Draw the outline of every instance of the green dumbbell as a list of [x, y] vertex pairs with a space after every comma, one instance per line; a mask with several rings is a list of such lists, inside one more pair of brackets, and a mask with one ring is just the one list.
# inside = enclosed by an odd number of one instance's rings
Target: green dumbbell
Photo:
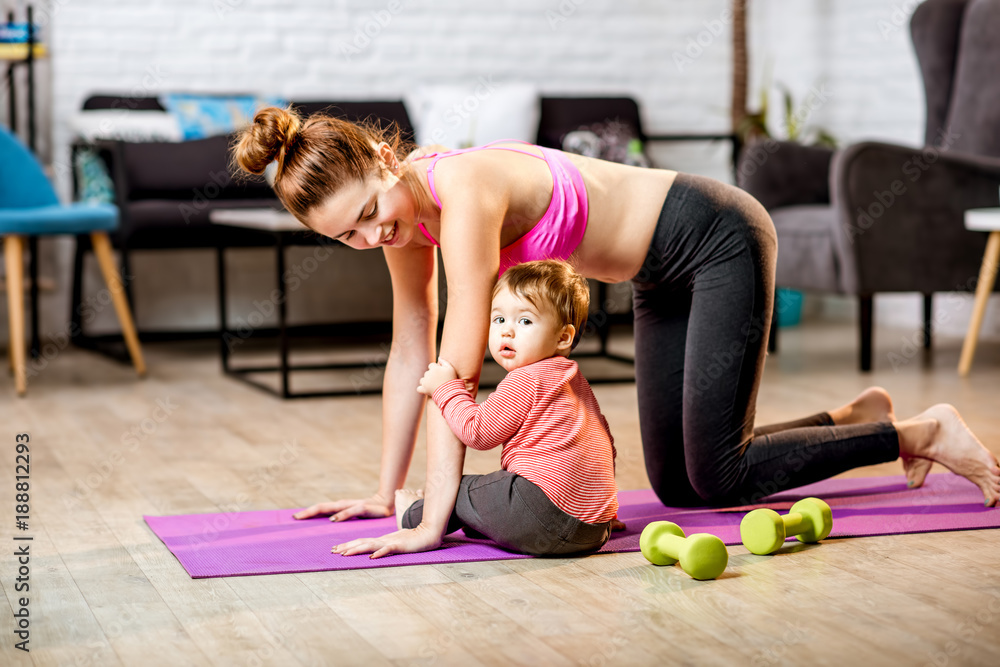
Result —
[[643, 556], [655, 565], [671, 565], [679, 561], [682, 569], [692, 577], [699, 580], [714, 579], [722, 573], [728, 562], [728, 553], [722, 540], [711, 534], [699, 533], [686, 537], [682, 528], [672, 522], [658, 521], [647, 525], [641, 533], [640, 546]]
[[761, 555], [769, 554], [780, 549], [787, 537], [794, 535], [800, 542], [807, 543], [817, 542], [828, 536], [832, 528], [832, 513], [828, 504], [817, 498], [805, 498], [795, 503], [790, 509], [789, 514], [783, 516], [770, 509], [764, 508], [753, 510], [744, 517], [740, 525], [740, 532], [743, 543], [750, 552]]

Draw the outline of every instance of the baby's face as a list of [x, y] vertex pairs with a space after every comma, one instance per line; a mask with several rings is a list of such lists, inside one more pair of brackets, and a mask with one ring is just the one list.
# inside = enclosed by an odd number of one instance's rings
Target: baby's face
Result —
[[502, 288], [493, 300], [489, 336], [489, 347], [492, 357], [508, 372], [515, 369], [556, 355], [564, 327], [550, 307], [536, 307], [527, 300]]

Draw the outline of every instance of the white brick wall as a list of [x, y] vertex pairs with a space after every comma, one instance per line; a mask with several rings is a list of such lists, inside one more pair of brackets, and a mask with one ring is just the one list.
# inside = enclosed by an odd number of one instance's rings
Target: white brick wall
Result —
[[[301, 99], [398, 98], [420, 83], [449, 83], [474, 86], [478, 77], [491, 76], [498, 81], [528, 81], [550, 94], [627, 93], [640, 100], [648, 133], [726, 130], [730, 91], [729, 0], [496, 0], [489, 2], [462, 0], [51, 0], [52, 131], [56, 162], [65, 161], [69, 119], [91, 92], [124, 91], [143, 96], [163, 91], [252, 92]], [[922, 141], [923, 95], [906, 23], [900, 19], [912, 10], [912, 0], [753, 0], [749, 19], [752, 103], [756, 101], [765, 63], [771, 62], [773, 80], [787, 85], [801, 102], [812, 88], [825, 86], [829, 99], [814, 110], [808, 122], [826, 127], [844, 143], [872, 137], [916, 145]], [[213, 325], [214, 299], [187, 297], [174, 309], [156, 281], [140, 273], [136, 287], [143, 304], [139, 314], [144, 326], [155, 327], [178, 321]], [[727, 153], [714, 146], [655, 146], [657, 159], [680, 169], [727, 179]], [[915, 297], [880, 298], [877, 318], [915, 326], [919, 309]], [[211, 263], [200, 257], [184, 269], [194, 285], [214, 284]], [[45, 324], [54, 331], [63, 326], [66, 303], [53, 298]], [[305, 310], [325, 320], [323, 290], [316, 290]], [[270, 269], [261, 269], [246, 294], [270, 288]], [[58, 278], [65, 285], [68, 272], [68, 246], [60, 246]], [[186, 260], [180, 255], [150, 260], [159, 272]], [[1000, 333], [1000, 304], [992, 305], [987, 325], [994, 334]], [[964, 317], [954, 317], [946, 330], [963, 331]], [[60, 187], [65, 194], [68, 181], [62, 177]], [[102, 324], [115, 328], [110, 315]]]

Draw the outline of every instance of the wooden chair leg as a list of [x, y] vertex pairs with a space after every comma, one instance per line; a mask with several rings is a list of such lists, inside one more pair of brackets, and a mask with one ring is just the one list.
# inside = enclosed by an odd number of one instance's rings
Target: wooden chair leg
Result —
[[992, 231], [989, 236], [980, 272], [972, 315], [962, 350], [958, 370], [959, 376], [966, 376], [969, 372], [977, 344], [979, 333], [989, 298], [996, 280], [1000, 258], [1000, 231]]
[[94, 252], [99, 264], [105, 281], [111, 294], [113, 303], [120, 323], [125, 341], [137, 373], [140, 377], [145, 375], [146, 368], [134, 323], [120, 276], [114, 263], [109, 236], [104, 232], [92, 232], [91, 237]]
[[26, 393], [25, 323], [24, 314], [24, 273], [23, 256], [25, 245], [23, 237], [15, 235], [4, 236], [4, 249], [7, 278], [7, 290], [11, 356], [17, 394], [23, 397]]
[[860, 355], [860, 369], [863, 373], [871, 371], [872, 365], [872, 342], [873, 320], [873, 295], [859, 295]]

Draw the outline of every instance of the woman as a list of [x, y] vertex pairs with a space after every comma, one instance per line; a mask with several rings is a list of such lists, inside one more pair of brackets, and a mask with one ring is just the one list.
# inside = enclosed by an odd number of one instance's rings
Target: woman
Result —
[[[415, 388], [435, 353], [437, 303], [436, 246], [440, 247], [447, 280], [448, 302], [440, 353], [462, 376], [477, 383], [487, 341], [491, 290], [501, 270], [517, 262], [550, 257], [570, 260], [582, 275], [607, 282], [633, 281], [637, 387], [644, 456], [651, 485], [665, 505], [686, 506], [739, 502], [761, 492], [806, 485], [855, 467], [902, 458], [910, 486], [920, 486], [933, 460], [978, 484], [988, 506], [1000, 498], [1000, 467], [949, 405], [937, 405], [910, 419], [897, 422], [886, 392], [872, 388], [842, 408], [794, 422], [754, 430], [755, 399], [763, 367], [772, 306], [776, 244], [772, 222], [758, 202], [739, 189], [712, 180], [671, 171], [632, 167], [514, 142], [443, 153], [407, 152], [398, 135], [316, 115], [303, 123], [293, 112], [272, 107], [260, 110], [233, 151], [237, 163], [249, 173], [269, 173], [278, 198], [305, 226], [357, 249], [383, 248], [393, 287], [393, 337], [383, 385], [383, 452], [378, 492], [369, 498], [317, 504], [295, 515], [300, 518], [332, 514], [335, 520], [392, 515], [394, 491], [403, 487], [426, 399]], [[425, 551], [439, 547], [455, 498], [463, 467], [464, 450], [432, 403], [428, 411], [428, 464], [423, 521], [417, 528], [353, 543], [340, 553]]]

